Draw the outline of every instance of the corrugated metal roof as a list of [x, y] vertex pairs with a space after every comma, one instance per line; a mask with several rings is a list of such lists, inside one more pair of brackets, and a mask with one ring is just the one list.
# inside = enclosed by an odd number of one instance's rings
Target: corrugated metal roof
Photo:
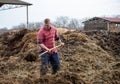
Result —
[[102, 19], [109, 22], [119, 23], [120, 25], [120, 18], [114, 18], [102, 17], [94, 17], [92, 18], [87, 20], [82, 23], [84, 23], [98, 18], [98, 19]]
[[3, 4], [7, 4], [20, 5], [32, 5], [32, 4], [24, 1], [18, 0], [0, 0], [0, 6], [5, 5]]
[[98, 17], [105, 20], [106, 20], [110, 22], [120, 22], [120, 18], [112, 18], [102, 17]]

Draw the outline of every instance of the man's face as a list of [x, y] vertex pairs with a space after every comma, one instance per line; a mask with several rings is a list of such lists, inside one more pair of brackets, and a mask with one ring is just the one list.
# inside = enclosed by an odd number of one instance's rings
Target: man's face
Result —
[[50, 23], [48, 23], [43, 26], [47, 29], [50, 29]]

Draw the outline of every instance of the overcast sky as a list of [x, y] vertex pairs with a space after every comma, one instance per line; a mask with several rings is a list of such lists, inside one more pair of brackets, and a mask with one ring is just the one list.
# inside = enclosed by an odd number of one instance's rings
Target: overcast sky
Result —
[[[29, 21], [32, 22], [37, 22], [45, 19], [46, 18], [51, 18], [49, 19], [53, 20], [57, 17], [62, 16], [67, 16], [71, 18], [77, 18], [79, 19], [87, 17], [102, 16], [103, 16], [120, 15], [120, 0], [22, 0], [25, 1], [32, 3], [33, 5], [29, 7]], [[19, 25], [21, 23], [25, 23], [26, 21], [26, 8], [24, 7], [21, 8], [13, 9], [10, 10], [0, 11], [0, 28], [6, 27], [11, 28], [14, 26]]]

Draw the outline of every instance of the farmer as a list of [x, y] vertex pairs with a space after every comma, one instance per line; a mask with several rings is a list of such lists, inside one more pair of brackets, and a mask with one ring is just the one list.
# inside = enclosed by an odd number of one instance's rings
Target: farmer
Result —
[[[58, 55], [57, 50], [55, 47], [55, 41], [57, 41], [61, 44], [59, 45], [63, 45], [65, 44], [61, 41], [59, 35], [58, 37], [57, 29], [53, 26], [51, 25], [50, 21], [51, 20], [47, 18], [47, 19], [44, 20], [44, 26], [41, 28], [40, 29], [37, 35], [37, 42], [41, 49], [40, 50], [40, 54], [46, 51], [48, 51], [48, 53], [42, 55], [41, 57], [40, 74], [41, 76], [46, 74], [48, 70], [48, 68], [49, 62], [52, 66], [52, 74], [55, 74], [60, 68], [60, 60]], [[51, 48], [55, 49], [50, 50]]]

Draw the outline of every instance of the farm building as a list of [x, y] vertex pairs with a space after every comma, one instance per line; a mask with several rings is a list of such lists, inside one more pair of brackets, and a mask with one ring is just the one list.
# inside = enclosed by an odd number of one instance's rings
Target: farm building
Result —
[[100, 17], [95, 17], [93, 18], [92, 18], [88, 20], [83, 22], [84, 24], [84, 30], [88, 31], [89, 30], [95, 30], [99, 31], [102, 30], [106, 30], [112, 32], [120, 31], [120, 18], [114, 18]]
[[18, 8], [26, 6], [26, 26], [28, 29], [28, 18], [29, 20], [28, 15], [28, 6], [32, 5], [33, 4], [23, 1], [19, 0], [0, 0], [0, 11], [11, 9]]

